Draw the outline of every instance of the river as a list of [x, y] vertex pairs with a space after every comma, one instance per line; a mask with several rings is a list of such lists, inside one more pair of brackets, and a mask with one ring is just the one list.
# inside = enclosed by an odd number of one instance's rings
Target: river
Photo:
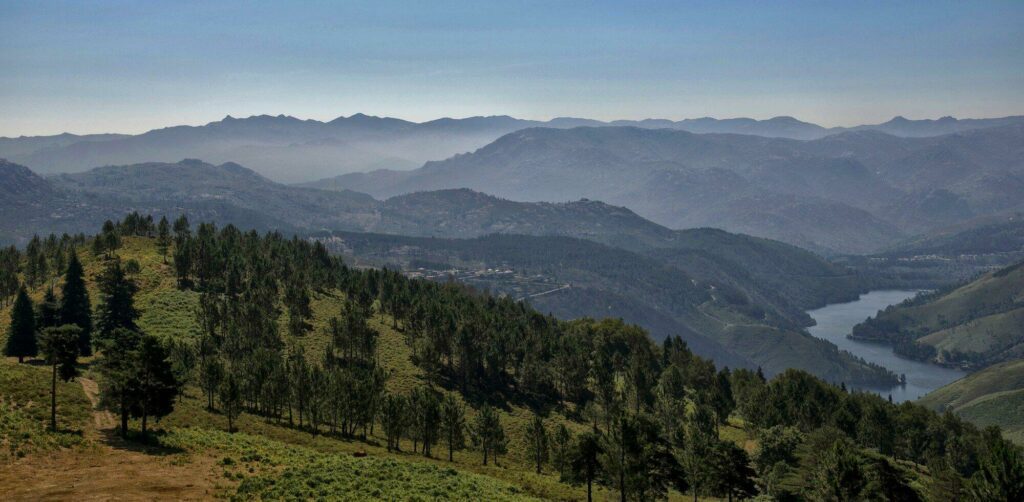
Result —
[[899, 402], [916, 399], [933, 390], [965, 376], [966, 372], [902, 358], [896, 355], [888, 345], [851, 340], [847, 337], [851, 332], [853, 326], [876, 314], [880, 310], [914, 296], [917, 291], [891, 290], [880, 290], [861, 295], [857, 301], [830, 305], [807, 312], [818, 324], [807, 329], [812, 335], [829, 341], [837, 345], [840, 350], [845, 350], [870, 362], [886, 367], [898, 375], [905, 374], [907, 381], [906, 385], [895, 387], [891, 389], [867, 389], [884, 396], [891, 394], [894, 402]]

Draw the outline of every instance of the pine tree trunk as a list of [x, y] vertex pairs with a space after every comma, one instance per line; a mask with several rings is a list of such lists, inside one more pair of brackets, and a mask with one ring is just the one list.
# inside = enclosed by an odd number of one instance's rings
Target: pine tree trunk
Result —
[[122, 406], [121, 417], [121, 434], [122, 438], [127, 438], [128, 426], [128, 411], [126, 406]]
[[587, 482], [587, 502], [592, 502], [592, 477], [588, 477]]
[[51, 398], [51, 429], [53, 432], [57, 432], [56, 417], [56, 391], [57, 371], [57, 367], [55, 363], [52, 366]]

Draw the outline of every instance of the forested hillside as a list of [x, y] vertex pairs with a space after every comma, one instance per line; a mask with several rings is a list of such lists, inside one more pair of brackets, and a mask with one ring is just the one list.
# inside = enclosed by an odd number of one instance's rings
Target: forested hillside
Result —
[[[406, 498], [413, 489], [427, 497], [455, 497], [577, 499], [590, 494], [640, 500], [685, 496], [747, 497], [759, 492], [775, 497], [819, 500], [839, 491], [855, 499], [939, 500], [956, 492], [976, 501], [1009, 488], [996, 472], [1022, 476], [1019, 452], [999, 438], [998, 430], [980, 431], [950, 415], [939, 416], [909, 402], [896, 406], [872, 394], [850, 393], [794, 369], [767, 380], [752, 370], [724, 371], [693, 355], [679, 337], [657, 345], [641, 329], [615, 320], [558, 321], [514, 300], [482, 294], [458, 284], [413, 280], [388, 270], [348, 268], [318, 243], [178, 221], [173, 225], [134, 215], [93, 237], [43, 239], [39, 250], [4, 250], [4, 272], [29, 285], [0, 311], [7, 355], [35, 359], [23, 340], [37, 335], [54, 370], [70, 360], [81, 374], [61, 371], [58, 433], [45, 431], [42, 407], [51, 368], [3, 360], [2, 373], [20, 372], [21, 377], [0, 379], [2, 442], [23, 444], [0, 479], [26, 497], [77, 473], [75, 466], [93, 461], [93, 474], [154, 466], [151, 454], [173, 459], [161, 469], [172, 479], [190, 475], [197, 485], [170, 487], [183, 493], [196, 487], [242, 498], [315, 498], [357, 493], [359, 498]], [[93, 381], [99, 382], [94, 423], [78, 418], [88, 407], [73, 385], [77, 378], [89, 398]], [[73, 333], [72, 346], [95, 351], [50, 352], [51, 340]], [[122, 481], [141, 491], [156, 479], [142, 475]], [[68, 467], [45, 463], [47, 450]], [[118, 476], [92, 484], [109, 490]], [[83, 307], [94, 315], [77, 317]]]
[[1024, 322], [1024, 261], [987, 274], [963, 286], [936, 291], [888, 308], [877, 315], [854, 327], [852, 336], [859, 339], [880, 341], [893, 344], [897, 353], [914, 358], [944, 364], [976, 369], [1000, 362], [1024, 357], [1024, 333], [1020, 330]]
[[[745, 238], [714, 231], [696, 231], [686, 234], [695, 250], [703, 241], [708, 247], [722, 250], [716, 258], [705, 257], [703, 262], [680, 259], [687, 251], [682, 248], [674, 250], [679, 266], [623, 250], [570, 238], [497, 235], [468, 240], [410, 238], [375, 234], [335, 233], [324, 241], [331, 247], [378, 265], [393, 264], [406, 271], [425, 266], [435, 269], [459, 269], [458, 277], [477, 286], [527, 299], [536, 309], [565, 318], [612, 316], [645, 326], [657, 340], [681, 335], [696, 353], [729, 367], [763, 368], [770, 376], [791, 368], [801, 368], [832, 382], [881, 387], [896, 384], [896, 375], [840, 352], [833, 346], [801, 331], [811, 320], [782, 294], [754, 278], [741, 275], [744, 268], [728, 260], [737, 255], [779, 264], [774, 273], [776, 278], [785, 273], [785, 260], [753, 248], [753, 252], [739, 246], [711, 244], [695, 234], [712, 234], [725, 243], [744, 243]], [[510, 273], [486, 273], [494, 269], [508, 269]]]

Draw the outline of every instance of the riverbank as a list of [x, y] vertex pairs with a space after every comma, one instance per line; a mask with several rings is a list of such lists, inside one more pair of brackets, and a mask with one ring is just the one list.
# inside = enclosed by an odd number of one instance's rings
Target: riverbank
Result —
[[957, 369], [944, 367], [904, 358], [894, 353], [891, 346], [847, 338], [853, 326], [876, 314], [880, 310], [914, 296], [918, 292], [910, 290], [877, 290], [862, 295], [855, 301], [830, 305], [807, 312], [817, 323], [807, 330], [814, 336], [833, 343], [841, 349], [870, 362], [880, 365], [905, 378], [905, 384], [890, 388], [860, 388], [886, 396], [892, 396], [894, 403], [917, 399], [931, 391], [966, 376], [966, 372]]

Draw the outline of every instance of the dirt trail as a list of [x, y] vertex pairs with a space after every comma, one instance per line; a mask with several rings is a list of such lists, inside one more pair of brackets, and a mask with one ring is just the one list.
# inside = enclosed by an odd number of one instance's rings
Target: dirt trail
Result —
[[117, 420], [113, 414], [106, 410], [99, 409], [99, 391], [98, 384], [93, 380], [80, 376], [79, 381], [83, 389], [93, 408], [94, 423], [96, 431], [109, 430], [116, 428]]
[[87, 378], [78, 378], [93, 407], [94, 425], [84, 432], [91, 444], [81, 448], [65, 449], [50, 453], [33, 454], [10, 465], [0, 465], [0, 499], [7, 501], [75, 500], [92, 501], [122, 500], [211, 500], [223, 492], [224, 485], [218, 477], [215, 459], [209, 457], [149, 447], [121, 439], [116, 433], [117, 419], [110, 411], [97, 409], [99, 401], [99, 390], [96, 382]]

